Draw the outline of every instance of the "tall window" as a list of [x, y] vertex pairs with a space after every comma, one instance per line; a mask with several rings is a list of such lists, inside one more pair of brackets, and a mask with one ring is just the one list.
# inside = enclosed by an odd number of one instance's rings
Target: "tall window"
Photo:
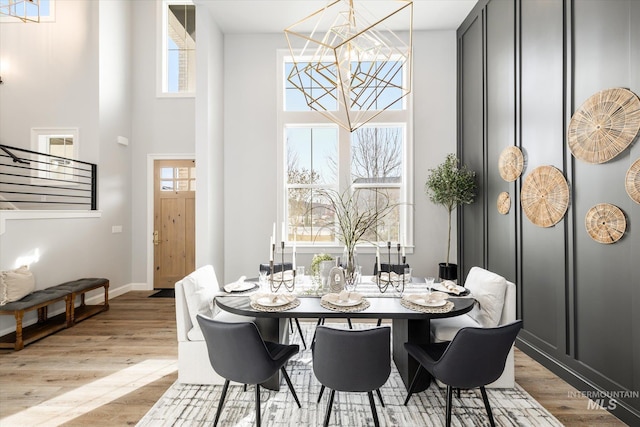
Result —
[[162, 20], [163, 24], [162, 37], [162, 88], [161, 93], [165, 95], [193, 95], [195, 91], [195, 83], [196, 77], [195, 64], [196, 60], [195, 55], [196, 28], [195, 21], [195, 6], [191, 1], [177, 0], [164, 0], [162, 4]]
[[0, 0], [0, 22], [22, 22], [22, 20], [13, 16], [18, 16], [30, 22], [53, 22], [55, 19], [55, 0], [39, 0], [39, 2], [35, 2], [28, 0]]
[[[411, 197], [412, 168], [409, 160], [412, 150], [410, 134], [411, 101], [405, 97], [352, 133], [335, 124], [321, 114], [309, 108], [302, 92], [286, 79], [293, 67], [292, 59], [283, 52], [280, 56], [280, 97], [279, 125], [281, 133], [283, 164], [282, 179], [283, 185], [281, 211], [287, 227], [289, 241], [295, 240], [300, 244], [326, 245], [331, 246], [337, 245], [334, 221], [323, 194], [323, 190], [348, 191], [358, 193], [356, 199], [370, 206], [380, 206], [383, 198], [399, 205], [367, 238], [372, 241], [387, 241], [400, 242], [404, 245], [412, 245], [411, 236], [412, 232]], [[307, 91], [315, 96], [314, 87], [318, 84], [317, 76], [309, 75], [302, 83]], [[374, 66], [387, 67], [384, 61], [377, 61]], [[317, 87], [317, 96], [322, 96], [323, 90]], [[399, 83], [404, 77], [404, 73], [398, 73]], [[386, 94], [375, 94], [382, 97]]]

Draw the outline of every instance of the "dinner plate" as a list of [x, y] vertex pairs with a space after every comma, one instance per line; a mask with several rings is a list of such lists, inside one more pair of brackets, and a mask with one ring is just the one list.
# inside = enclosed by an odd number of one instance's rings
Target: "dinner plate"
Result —
[[285, 305], [295, 300], [295, 297], [286, 295], [278, 294], [258, 294], [251, 296], [251, 301], [265, 307], [277, 307]]
[[340, 293], [330, 293], [322, 296], [321, 300], [329, 303], [336, 306], [345, 307], [349, 307], [358, 305], [363, 302], [363, 298], [361, 294], [353, 292], [342, 292]]
[[422, 306], [429, 307], [440, 307], [445, 305], [447, 301], [446, 299], [441, 299], [431, 300], [426, 298], [422, 295], [407, 295], [406, 298], [409, 302]]

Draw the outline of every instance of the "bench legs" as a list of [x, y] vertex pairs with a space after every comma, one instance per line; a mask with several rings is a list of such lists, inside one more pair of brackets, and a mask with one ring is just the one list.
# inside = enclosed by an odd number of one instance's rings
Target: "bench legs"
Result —
[[[72, 292], [70, 299], [70, 306], [68, 309], [68, 313], [70, 317], [70, 326], [75, 324], [78, 320], [83, 320], [98, 313], [109, 309], [108, 296], [108, 292], [109, 282], [102, 284], [76, 292]], [[101, 288], [104, 288], [104, 304], [100, 305], [87, 305], [85, 301], [86, 292]], [[75, 301], [77, 296], [80, 296], [80, 305], [75, 308]]]
[[15, 311], [16, 331], [16, 335], [14, 347], [16, 351], [24, 348], [24, 345], [22, 331], [22, 325], [23, 321], [24, 311]]

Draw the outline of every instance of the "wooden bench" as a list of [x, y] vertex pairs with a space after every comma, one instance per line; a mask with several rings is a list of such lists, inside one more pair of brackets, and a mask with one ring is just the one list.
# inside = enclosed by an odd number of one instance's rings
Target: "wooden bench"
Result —
[[[108, 310], [108, 294], [109, 280], [102, 278], [85, 278], [68, 282], [45, 289], [35, 291], [19, 300], [0, 306], [0, 315], [14, 315], [16, 323], [16, 331], [0, 337], [0, 348], [12, 348], [19, 351], [26, 345], [65, 328], [71, 327], [77, 322], [83, 320], [100, 312]], [[86, 292], [96, 289], [104, 288], [105, 295], [103, 304], [95, 305], [86, 305], [85, 300]], [[53, 317], [48, 318], [48, 306], [61, 301], [65, 301], [65, 312]], [[23, 319], [25, 312], [36, 310], [38, 318], [36, 323], [27, 327], [23, 327]], [[78, 295], [81, 299], [79, 307], [74, 306]]]

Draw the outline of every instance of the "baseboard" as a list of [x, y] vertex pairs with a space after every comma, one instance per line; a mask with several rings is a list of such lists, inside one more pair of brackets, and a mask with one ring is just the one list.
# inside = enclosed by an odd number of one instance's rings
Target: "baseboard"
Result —
[[154, 290], [152, 285], [151, 284], [143, 283], [131, 283], [127, 286], [131, 287], [126, 291], [150, 291]]
[[[607, 391], [599, 387], [590, 380], [561, 362], [536, 347], [528, 341], [518, 338], [516, 341], [516, 347], [575, 388], [581, 392], [593, 393], [594, 396], [599, 394], [606, 395]], [[640, 412], [623, 401], [615, 400], [615, 408], [611, 409], [605, 407], [603, 408], [628, 425], [640, 425]]]

